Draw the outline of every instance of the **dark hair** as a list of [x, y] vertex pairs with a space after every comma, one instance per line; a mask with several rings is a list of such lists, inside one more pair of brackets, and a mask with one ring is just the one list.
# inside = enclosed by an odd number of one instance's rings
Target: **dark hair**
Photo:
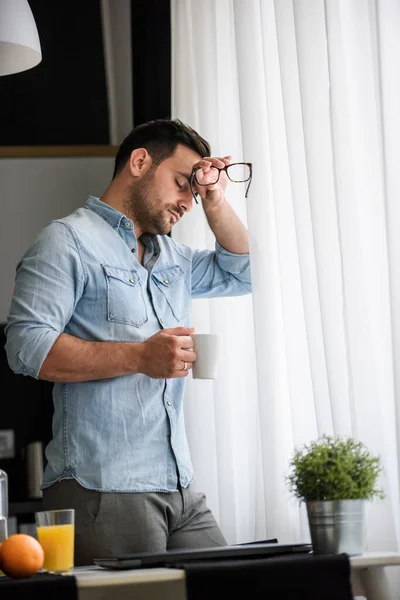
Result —
[[152, 158], [153, 164], [158, 165], [173, 154], [180, 143], [198, 153], [201, 157], [210, 156], [211, 152], [209, 143], [198, 134], [194, 129], [177, 119], [172, 120], [164, 119], [157, 119], [137, 126], [125, 137], [120, 146], [115, 159], [113, 178], [121, 172], [125, 166], [133, 150], [140, 148], [144, 148], [148, 151]]

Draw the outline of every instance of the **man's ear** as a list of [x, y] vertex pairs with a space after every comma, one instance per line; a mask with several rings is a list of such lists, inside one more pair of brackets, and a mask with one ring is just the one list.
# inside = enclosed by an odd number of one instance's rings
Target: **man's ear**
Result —
[[152, 159], [150, 155], [145, 148], [139, 148], [132, 151], [129, 161], [129, 168], [131, 175], [135, 178], [143, 177], [148, 171], [152, 165]]

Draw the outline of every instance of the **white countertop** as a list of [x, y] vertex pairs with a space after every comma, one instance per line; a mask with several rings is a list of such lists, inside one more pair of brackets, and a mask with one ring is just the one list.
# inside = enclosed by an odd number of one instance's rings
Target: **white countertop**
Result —
[[382, 566], [391, 566], [400, 565], [400, 553], [392, 551], [390, 552], [367, 552], [362, 555], [350, 557], [351, 566], [355, 569]]

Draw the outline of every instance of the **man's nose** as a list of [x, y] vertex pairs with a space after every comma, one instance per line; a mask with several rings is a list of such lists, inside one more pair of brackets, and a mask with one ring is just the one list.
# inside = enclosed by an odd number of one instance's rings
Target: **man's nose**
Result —
[[184, 213], [189, 212], [192, 210], [193, 204], [193, 197], [191, 193], [190, 192], [190, 196], [188, 193], [188, 197], [182, 198], [178, 201], [178, 206], [181, 212]]

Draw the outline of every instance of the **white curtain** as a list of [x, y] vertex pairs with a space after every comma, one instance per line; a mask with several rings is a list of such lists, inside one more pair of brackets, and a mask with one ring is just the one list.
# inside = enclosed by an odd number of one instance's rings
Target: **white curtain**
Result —
[[[211, 142], [214, 155], [232, 154], [234, 159], [253, 162], [254, 177], [247, 201], [241, 184], [230, 184], [227, 197], [249, 229], [253, 293], [245, 298], [193, 302], [193, 325], [200, 331], [220, 332], [224, 340], [224, 354], [218, 378], [214, 383], [188, 379], [185, 408], [189, 439], [196, 473], [196, 486], [207, 494], [210, 505], [230, 543], [275, 537], [282, 541], [310, 541], [304, 506], [289, 496], [285, 479], [292, 450], [324, 433], [352, 434], [383, 459], [384, 471], [381, 482], [387, 496], [385, 500], [367, 503], [367, 541], [368, 550], [400, 550], [399, 462], [400, 346], [400, 151], [400, 0], [172, 0], [173, 115], [192, 125]], [[174, 230], [174, 238], [193, 247], [213, 247], [213, 239], [199, 205]]]

